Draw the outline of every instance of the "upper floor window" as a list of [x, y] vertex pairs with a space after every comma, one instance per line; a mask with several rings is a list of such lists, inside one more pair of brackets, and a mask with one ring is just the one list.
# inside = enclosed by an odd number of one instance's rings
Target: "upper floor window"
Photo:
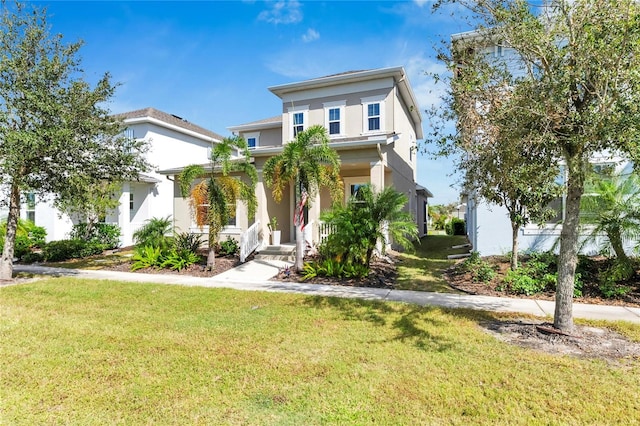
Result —
[[261, 133], [258, 132], [254, 133], [249, 133], [245, 134], [245, 136], [248, 148], [253, 149], [251, 148], [255, 148], [259, 146], [259, 138], [260, 134]]
[[308, 105], [304, 106], [289, 107], [288, 109], [290, 124], [290, 131], [289, 138], [294, 139], [298, 133], [304, 131], [307, 126], [308, 114], [308, 110], [309, 106]]
[[339, 101], [337, 102], [329, 102], [324, 104], [325, 112], [325, 126], [328, 130], [330, 136], [342, 136], [345, 132], [344, 126], [344, 122], [345, 112], [344, 111], [346, 103], [345, 101]]
[[380, 130], [380, 103], [373, 103], [368, 105], [367, 111], [368, 129], [369, 131]]
[[293, 136], [295, 137], [299, 133], [303, 131], [304, 129], [304, 113], [300, 112], [301, 113], [294, 113], [293, 116]]
[[384, 131], [384, 96], [376, 96], [378, 97], [364, 98], [362, 99], [363, 107], [363, 130], [365, 133], [370, 132]]
[[35, 193], [31, 192], [30, 192], [26, 194], [26, 210], [27, 220], [31, 221], [31, 222], [35, 223], [35, 208], [36, 202]]

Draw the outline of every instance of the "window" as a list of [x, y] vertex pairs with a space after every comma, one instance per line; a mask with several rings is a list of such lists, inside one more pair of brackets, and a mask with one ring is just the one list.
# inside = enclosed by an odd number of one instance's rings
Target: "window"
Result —
[[253, 149], [251, 148], [255, 148], [259, 146], [259, 140], [260, 132], [255, 132], [253, 133], [248, 133], [244, 135], [246, 139], [248, 148]]
[[308, 114], [308, 110], [309, 106], [308, 105], [304, 106], [290, 107], [288, 109], [290, 124], [290, 139], [294, 139], [298, 133], [304, 131], [307, 126]]
[[375, 96], [377, 97], [364, 98], [362, 99], [363, 109], [363, 132], [367, 133], [384, 131], [384, 96]]
[[134, 195], [135, 194], [131, 193], [129, 195], [129, 208], [132, 212], [134, 209]]
[[35, 223], [35, 194], [31, 192], [26, 194], [26, 219], [32, 222]]
[[494, 48], [494, 56], [497, 57], [503, 57], [504, 55], [504, 47], [501, 45], [496, 45]]
[[330, 108], [329, 111], [329, 134], [332, 135], [341, 133], [340, 126], [340, 108]]
[[325, 126], [328, 130], [330, 136], [341, 136], [345, 134], [344, 123], [346, 101], [339, 101], [337, 102], [329, 102], [324, 104], [325, 112]]
[[293, 136], [295, 137], [299, 133], [303, 131], [304, 129], [304, 114], [302, 113], [294, 113], [293, 116]]
[[368, 104], [367, 112], [368, 111], [367, 115], [368, 123], [368, 131], [380, 130], [380, 104], [378, 103]]

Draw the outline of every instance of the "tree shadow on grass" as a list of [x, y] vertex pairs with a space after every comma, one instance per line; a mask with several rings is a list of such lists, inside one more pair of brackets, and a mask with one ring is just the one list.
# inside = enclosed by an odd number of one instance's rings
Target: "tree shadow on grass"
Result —
[[475, 322], [496, 318], [490, 314], [477, 311], [448, 309], [439, 307], [395, 304], [385, 302], [357, 299], [348, 299], [331, 297], [313, 296], [305, 299], [306, 304], [315, 308], [331, 308], [337, 310], [346, 321], [364, 321], [380, 327], [390, 327], [397, 333], [393, 337], [384, 341], [399, 341], [412, 344], [420, 350], [442, 352], [460, 350], [463, 343], [459, 338], [446, 317], [450, 315], [470, 319]]

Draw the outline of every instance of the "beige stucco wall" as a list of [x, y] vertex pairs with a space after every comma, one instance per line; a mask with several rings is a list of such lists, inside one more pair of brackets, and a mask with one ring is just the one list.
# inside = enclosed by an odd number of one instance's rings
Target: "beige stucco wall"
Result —
[[[308, 117], [305, 126], [320, 125], [326, 126], [325, 107], [326, 103], [345, 101], [345, 116], [343, 122], [345, 129], [343, 137], [358, 137], [365, 133], [362, 99], [377, 96], [383, 96], [384, 104], [384, 132], [390, 131], [393, 127], [393, 114], [394, 108], [392, 87], [377, 88], [364, 91], [350, 91], [357, 90], [358, 86], [347, 84], [349, 85], [338, 86], [345, 93], [329, 95], [332, 91], [309, 91], [309, 95], [316, 95], [320, 97], [297, 97], [294, 103], [283, 102], [283, 116], [282, 139], [289, 142], [292, 138], [291, 133], [291, 124], [289, 112], [291, 108], [308, 107]], [[338, 90], [333, 87], [333, 91]]]
[[275, 128], [263, 129], [252, 131], [240, 132], [240, 136], [246, 139], [249, 135], [253, 135], [258, 134], [258, 146], [261, 147], [282, 146], [282, 132], [280, 127]]

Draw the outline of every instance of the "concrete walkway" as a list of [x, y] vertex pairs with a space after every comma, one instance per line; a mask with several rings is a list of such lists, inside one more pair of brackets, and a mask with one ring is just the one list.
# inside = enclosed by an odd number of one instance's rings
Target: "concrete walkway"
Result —
[[[77, 270], [45, 267], [37, 265], [15, 265], [14, 271], [37, 274], [148, 283], [156, 283], [217, 288], [230, 288], [240, 290], [251, 290], [299, 293], [313, 295], [385, 301], [397, 301], [425, 306], [430, 305], [454, 308], [466, 308], [490, 311], [527, 313], [538, 316], [553, 316], [555, 302], [539, 300], [425, 292], [389, 289], [339, 286], [269, 281], [282, 267], [291, 266], [291, 262], [279, 261], [253, 260], [240, 266], [215, 276], [206, 278], [164, 274], [151, 274], [98, 270]], [[621, 320], [640, 324], [640, 308], [584, 304], [573, 304], [574, 318], [613, 320]]]

